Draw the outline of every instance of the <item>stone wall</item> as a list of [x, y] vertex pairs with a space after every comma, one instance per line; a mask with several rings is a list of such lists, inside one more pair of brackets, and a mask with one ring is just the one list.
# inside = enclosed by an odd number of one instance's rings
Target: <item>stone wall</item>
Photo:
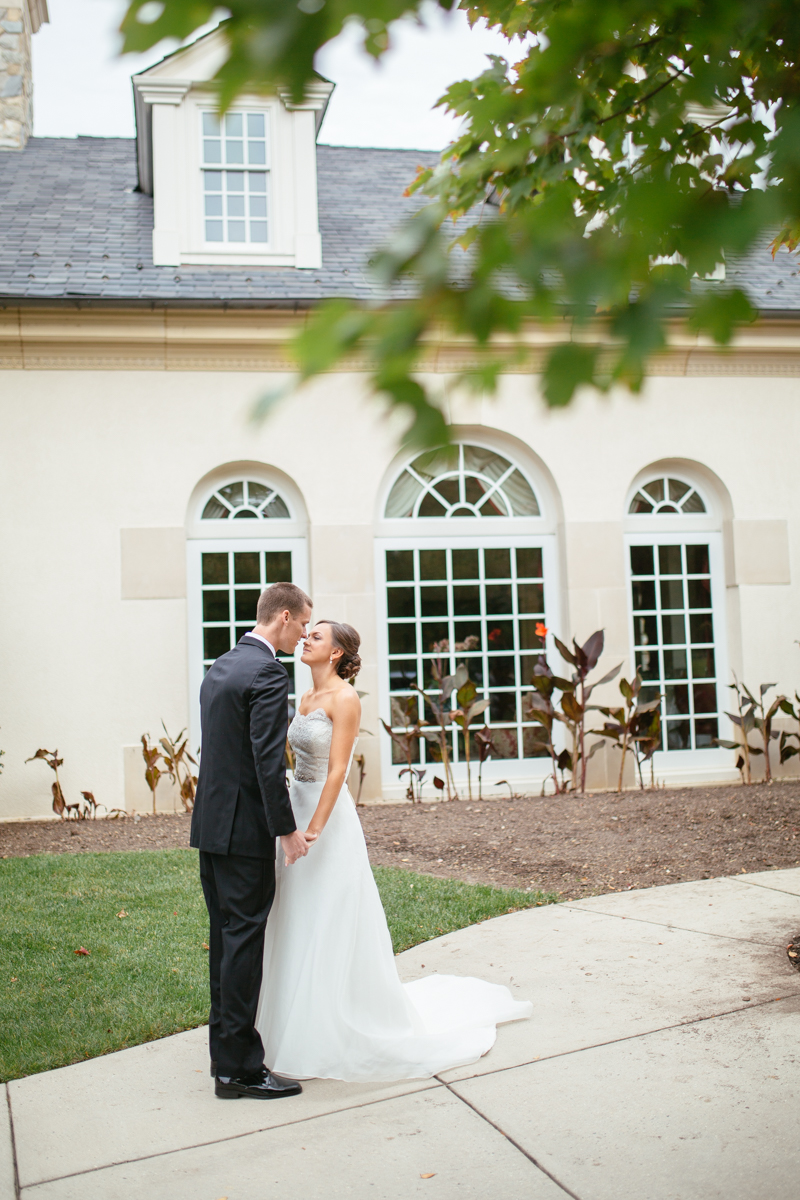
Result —
[[31, 52], [31, 36], [48, 17], [45, 0], [23, 0], [16, 6], [0, 5], [0, 150], [14, 150], [23, 149], [32, 132], [33, 122]]

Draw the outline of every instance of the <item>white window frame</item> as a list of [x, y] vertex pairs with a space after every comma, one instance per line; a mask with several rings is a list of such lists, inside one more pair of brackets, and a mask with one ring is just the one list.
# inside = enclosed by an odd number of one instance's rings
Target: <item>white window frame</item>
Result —
[[[549, 629], [558, 628], [560, 587], [556, 535], [544, 533], [457, 533], [451, 528], [440, 536], [432, 531], [430, 536], [379, 537], [375, 539], [376, 610], [378, 639], [379, 715], [391, 725], [386, 562], [386, 550], [435, 549], [447, 548], [458, 549], [537, 547], [542, 549], [545, 610], [545, 622]], [[540, 790], [544, 780], [552, 775], [552, 764], [549, 756], [531, 759], [490, 759], [483, 766], [483, 788], [486, 793], [498, 793], [498, 781], [507, 779], [514, 791]], [[399, 799], [405, 796], [408, 784], [397, 778], [401, 765], [392, 762], [391, 741], [381, 726], [379, 731], [382, 793], [388, 799]], [[463, 794], [467, 783], [466, 763], [453, 766], [454, 780]], [[433, 795], [432, 777], [441, 771], [428, 765], [424, 789], [429, 798]], [[477, 755], [472, 762], [473, 796], [477, 795]], [[472, 728], [473, 732], [483, 725], [479, 717]], [[426, 519], [413, 520], [416, 529]]]
[[[273, 119], [272, 106], [262, 103], [255, 105], [235, 104], [221, 117], [211, 103], [197, 106], [196, 138], [200, 140], [198, 148], [200, 189], [200, 215], [199, 242], [204, 252], [215, 256], [229, 254], [250, 256], [275, 254], [273, 197], [272, 190], [273, 171], [272, 167]], [[222, 174], [237, 170], [247, 175], [254, 172], [266, 174], [266, 199], [268, 240], [264, 243], [216, 241], [207, 241], [205, 229], [205, 172], [216, 171]], [[266, 161], [264, 165], [253, 166], [220, 164], [216, 165], [204, 163], [204, 138], [203, 119], [206, 112], [216, 116], [224, 129], [225, 118], [229, 115], [242, 115], [246, 127], [248, 114], [257, 113], [264, 116], [265, 123]], [[223, 132], [220, 139], [223, 144], [225, 139]], [[242, 141], [247, 141], [246, 131]]]
[[[262, 464], [244, 462], [213, 472], [195, 491], [191, 502], [188, 535], [190, 539], [250, 540], [263, 531], [263, 536], [272, 540], [307, 536], [307, 523], [302, 496], [292, 480]], [[204, 519], [202, 514], [209, 499], [224, 486], [241, 481], [253, 481], [276, 491], [289, 508], [290, 518], [263, 518], [254, 521], [230, 518]]]
[[170, 169], [176, 174], [172, 185], [181, 191], [178, 207], [181, 217], [179, 262], [186, 265], [267, 266], [320, 269], [321, 257], [317, 204], [316, 152], [313, 112], [288, 111], [281, 98], [245, 95], [238, 97], [229, 112], [261, 112], [265, 113], [268, 150], [268, 243], [218, 243], [205, 241], [202, 134], [202, 113], [211, 109], [208, 95], [196, 92], [186, 96], [181, 108], [182, 143], [179, 149], [180, 162]]
[[[640, 545], [708, 544], [709, 551], [717, 695], [719, 718], [719, 738], [733, 739], [733, 726], [723, 713], [732, 703], [727, 685], [729, 679], [728, 636], [726, 614], [726, 590], [723, 541], [721, 532], [709, 530], [700, 531], [691, 528], [691, 518], [666, 516], [667, 528], [660, 528], [661, 517], [644, 514], [649, 526], [647, 531], [625, 534], [625, 563], [629, 640], [632, 666], [631, 673], [635, 673], [636, 650], [632, 601], [632, 579], [630, 547]], [[653, 767], [656, 780], [670, 784], [710, 782], [738, 778], [732, 751], [717, 747], [691, 750], [660, 750], [653, 755]], [[696, 514], [708, 524], [713, 518], [710, 513]], [[659, 522], [658, 532], [653, 528]]]
[[[202, 596], [202, 553], [262, 551], [292, 551], [292, 582], [309, 591], [308, 539], [301, 537], [230, 537], [224, 536], [192, 539], [187, 541], [187, 615], [188, 621], [190, 745], [195, 748], [200, 745], [201, 735], [199, 692], [204, 675]], [[303, 646], [300, 642], [295, 652], [295, 682], [297, 697], [311, 685], [310, 670], [299, 661]], [[234, 524], [234, 522], [218, 522], [218, 524]]]

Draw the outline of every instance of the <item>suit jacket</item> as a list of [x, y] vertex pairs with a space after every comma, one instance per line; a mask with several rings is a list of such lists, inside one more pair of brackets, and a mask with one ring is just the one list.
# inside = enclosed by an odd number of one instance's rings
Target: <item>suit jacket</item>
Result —
[[286, 670], [262, 642], [245, 635], [234, 649], [218, 658], [206, 674], [200, 692], [202, 743], [200, 769], [191, 829], [190, 845], [204, 852], [267, 858], [275, 857], [275, 837], [292, 833], [296, 828], [287, 788], [285, 768], [285, 746], [287, 731], [288, 676]]

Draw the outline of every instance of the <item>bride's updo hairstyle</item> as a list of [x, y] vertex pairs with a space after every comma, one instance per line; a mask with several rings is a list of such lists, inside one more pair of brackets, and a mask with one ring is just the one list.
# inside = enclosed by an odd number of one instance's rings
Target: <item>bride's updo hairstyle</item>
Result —
[[338, 675], [345, 680], [355, 679], [361, 668], [361, 659], [358, 652], [360, 645], [360, 636], [356, 630], [348, 624], [323, 619], [315, 623], [328, 625], [331, 633], [331, 640], [334, 647], [342, 651], [341, 657], [337, 660], [336, 667]]

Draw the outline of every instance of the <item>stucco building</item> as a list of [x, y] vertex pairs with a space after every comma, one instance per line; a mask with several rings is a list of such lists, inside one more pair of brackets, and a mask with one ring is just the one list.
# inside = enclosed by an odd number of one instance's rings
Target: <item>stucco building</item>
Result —
[[[655, 755], [656, 776], [669, 782], [732, 780], [735, 755], [713, 743], [730, 735], [728, 686], [733, 669], [753, 687], [773, 679], [790, 695], [800, 683], [799, 606], [800, 285], [794, 258], [763, 249], [747, 261], [726, 263], [727, 278], [744, 283], [762, 315], [723, 355], [676, 324], [641, 397], [582, 395], [567, 411], [547, 412], [537, 394], [536, 357], [565, 329], [530, 328], [530, 368], [503, 376], [496, 399], [468, 400], [451, 383], [469, 352], [455, 340], [431, 343], [427, 368], [446, 398], [456, 445], [424, 460], [397, 452], [398, 426], [369, 395], [360, 363], [343, 364], [255, 425], [252, 406], [291, 377], [289, 341], [324, 297], [375, 295], [366, 259], [409, 209], [402, 192], [426, 153], [316, 145], [331, 87], [321, 80], [299, 107], [282, 97], [242, 96], [220, 123], [207, 84], [219, 64], [220, 44], [214, 33], [134, 78], [138, 139], [28, 139], [29, 125], [0, 158], [0, 595], [2, 659], [0, 818], [47, 814], [50, 781], [43, 763], [24, 764], [40, 745], [60, 751], [68, 800], [87, 787], [108, 807], [147, 808], [139, 735], [190, 727], [193, 747], [199, 742], [197, 692], [206, 665], [251, 626], [259, 587], [288, 575], [312, 592], [317, 615], [350, 621], [363, 636], [365, 799], [398, 798], [407, 787], [379, 718], [390, 719], [390, 696], [429, 682], [433, 643], [469, 644], [460, 655], [489, 702], [497, 752], [483, 772], [486, 784], [539, 791], [550, 764], [536, 749], [523, 705], [541, 621], [565, 639], [606, 628], [605, 667], [641, 668], [649, 687], [663, 694], [664, 748]], [[595, 787], [615, 779], [619, 761], [609, 749], [590, 764]], [[34, 26], [25, 8], [22, 52]]]

